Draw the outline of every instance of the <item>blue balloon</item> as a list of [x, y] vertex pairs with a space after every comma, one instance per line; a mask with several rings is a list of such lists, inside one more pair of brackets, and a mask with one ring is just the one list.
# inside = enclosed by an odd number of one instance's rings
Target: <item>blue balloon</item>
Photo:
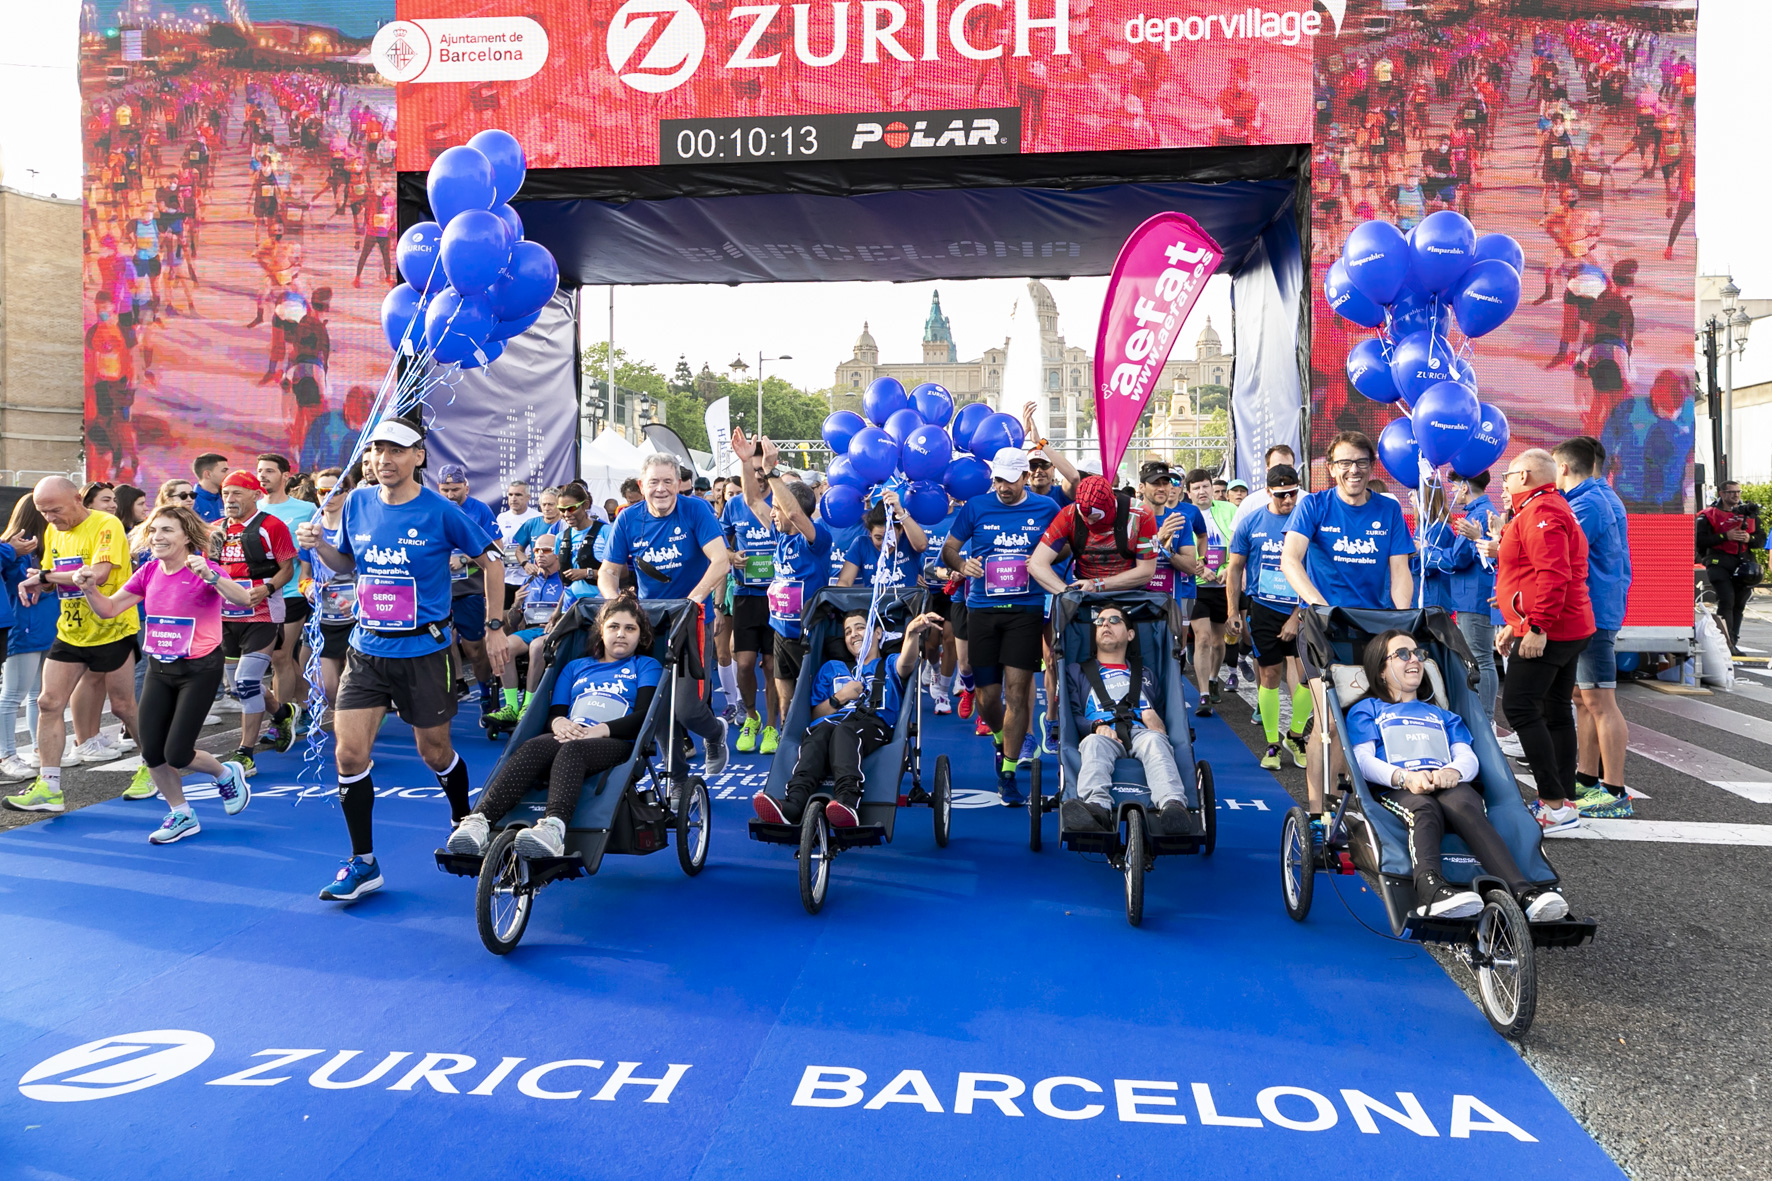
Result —
[[865, 501], [861, 491], [846, 484], [832, 486], [824, 495], [821, 501], [820, 514], [824, 522], [831, 528], [840, 529], [852, 528], [860, 523], [865, 511]]
[[458, 146], [445, 149], [431, 165], [427, 175], [426, 188], [434, 219], [444, 227], [459, 213], [469, 210], [489, 210], [498, 199], [492, 164], [485, 155], [472, 147]]
[[497, 203], [508, 203], [520, 190], [526, 174], [526, 155], [520, 143], [510, 133], [497, 129], [489, 129], [478, 133], [468, 140], [468, 146], [482, 153], [488, 159], [493, 171]]
[[920, 480], [912, 483], [907, 491], [901, 494], [901, 502], [914, 521], [927, 528], [936, 525], [946, 517], [949, 503], [948, 495], [940, 485], [930, 481]]
[[1385, 321], [1385, 309], [1365, 296], [1349, 280], [1345, 263], [1337, 259], [1329, 268], [1324, 285], [1324, 294], [1330, 309], [1343, 318], [1364, 327], [1376, 327]]
[[1519, 274], [1523, 275], [1525, 264], [1524, 250], [1515, 239], [1505, 233], [1488, 233], [1477, 238], [1473, 251], [1473, 259], [1477, 261], [1496, 259], [1506, 263]]
[[1474, 263], [1452, 291], [1452, 305], [1460, 327], [1467, 336], [1474, 338], [1484, 336], [1506, 322], [1517, 308], [1521, 297], [1521, 275], [1501, 259], [1488, 259]]
[[1448, 325], [1444, 309], [1433, 307], [1419, 307], [1400, 315], [1393, 314], [1389, 326], [1390, 334], [1393, 339], [1399, 339], [1419, 332], [1438, 331], [1443, 334]]
[[906, 408], [893, 413], [882, 426], [901, 446], [910, 433], [925, 424], [915, 410], [907, 406]]
[[1378, 403], [1393, 403], [1401, 396], [1392, 379], [1388, 360], [1384, 355], [1383, 343], [1376, 339], [1361, 340], [1350, 350], [1346, 362], [1347, 379], [1359, 392]]
[[1420, 397], [1412, 409], [1414, 434], [1422, 455], [1430, 465], [1437, 467], [1454, 459], [1470, 441], [1480, 419], [1479, 403], [1475, 394], [1463, 385], [1448, 381], [1430, 386]]
[[1393, 342], [1390, 364], [1393, 382], [1406, 401], [1411, 404], [1429, 387], [1439, 382], [1451, 380], [1475, 388], [1475, 378], [1468, 362], [1459, 360], [1455, 351], [1443, 335], [1420, 331]]
[[974, 402], [961, 407], [954, 418], [951, 434], [955, 444], [959, 449], [970, 451], [973, 436], [981, 423], [994, 413], [986, 403]]
[[1504, 455], [1510, 438], [1510, 429], [1506, 417], [1499, 408], [1489, 403], [1479, 403], [1478, 423], [1467, 445], [1451, 460], [1452, 472], [1463, 477], [1470, 477], [1487, 470]]
[[942, 483], [948, 493], [956, 499], [964, 501], [988, 492], [993, 486], [988, 464], [975, 456], [963, 455], [951, 460], [942, 478]]
[[821, 426], [821, 438], [836, 456], [841, 457], [846, 453], [850, 441], [857, 432], [867, 425], [866, 421], [853, 411], [839, 410], [828, 415]]
[[391, 348], [398, 354], [411, 356], [416, 352], [423, 336], [423, 324], [421, 320], [417, 329], [412, 328], [413, 321], [423, 310], [423, 297], [410, 284], [402, 283], [389, 291], [382, 302], [380, 313], [384, 334]]
[[457, 215], [444, 230], [442, 237], [441, 256], [450, 285], [463, 294], [473, 294], [485, 291], [497, 280], [511, 257], [511, 242], [507, 226], [495, 213], [483, 210], [469, 210]]
[[924, 424], [908, 434], [900, 446], [900, 467], [912, 481], [933, 481], [941, 479], [952, 458], [952, 445], [947, 431], [939, 426]]
[[846, 452], [855, 472], [870, 485], [890, 477], [896, 468], [899, 457], [898, 443], [882, 429], [870, 425], [857, 432], [851, 440]]
[[1444, 291], [1453, 286], [1471, 266], [1476, 237], [1474, 229], [1466, 217], [1454, 210], [1446, 209], [1430, 214], [1416, 228], [1412, 236], [1412, 273], [1425, 290], [1436, 293]]
[[[504, 351], [506, 346], [503, 340], [494, 341], [490, 339], [480, 346], [479, 354], [470, 353], [460, 364], [463, 369], [483, 368], [499, 358]], [[483, 356], [484, 360], [479, 359]]]
[[1416, 487], [1420, 480], [1419, 470], [1421, 454], [1414, 435], [1411, 420], [1400, 418], [1388, 424], [1381, 433], [1377, 443], [1380, 461], [1394, 480], [1410, 488]]
[[515, 320], [497, 320], [488, 336], [489, 341], [504, 341], [515, 337], [525, 332], [539, 320], [540, 312], [539, 311]]
[[912, 407], [926, 424], [938, 427], [946, 427], [954, 412], [954, 403], [951, 393], [943, 386], [932, 382], [918, 385], [910, 393]]
[[449, 284], [441, 262], [442, 227], [436, 221], [425, 221], [414, 224], [401, 234], [396, 249], [396, 262], [402, 277], [419, 292], [430, 293], [438, 291]]
[[487, 338], [493, 323], [489, 302], [484, 295], [463, 295], [451, 288], [446, 288], [431, 299], [425, 322], [425, 345], [434, 350], [434, 359], [440, 363], [459, 362], [469, 357]]
[[1020, 420], [1007, 413], [994, 413], [985, 419], [973, 433], [970, 450], [977, 457], [989, 463], [1002, 448], [1021, 448], [1025, 438], [1024, 428]]
[[525, 239], [525, 230], [521, 218], [510, 205], [501, 203], [493, 207], [491, 212], [498, 216], [505, 224], [510, 234], [510, 241], [513, 245]]
[[883, 427], [888, 419], [896, 412], [910, 408], [910, 400], [902, 384], [897, 379], [890, 377], [880, 377], [871, 382], [863, 396], [863, 409], [867, 419], [877, 427]]
[[860, 491], [865, 491], [869, 483], [856, 471], [846, 455], [839, 454], [834, 456], [827, 466], [827, 481], [833, 486], [848, 486]]
[[1370, 220], [1355, 228], [1345, 243], [1341, 260], [1345, 264], [1348, 281], [1372, 302], [1381, 305], [1390, 303], [1402, 287], [1410, 264], [1410, 246], [1403, 234], [1387, 221]]
[[510, 257], [498, 278], [488, 290], [495, 314], [501, 319], [517, 319], [540, 310], [553, 296], [558, 286], [558, 268], [553, 256], [544, 246], [532, 241], [524, 241], [516, 244], [510, 251]]

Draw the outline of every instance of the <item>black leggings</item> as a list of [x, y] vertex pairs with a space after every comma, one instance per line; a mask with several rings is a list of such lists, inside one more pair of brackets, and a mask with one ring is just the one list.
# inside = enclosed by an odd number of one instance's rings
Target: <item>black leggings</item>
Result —
[[205, 656], [164, 662], [150, 658], [138, 710], [137, 730], [143, 762], [151, 769], [168, 764], [181, 771], [191, 765], [196, 749], [195, 745], [224, 674], [224, 654], [219, 646]]
[[1484, 800], [1471, 784], [1462, 783], [1451, 788], [1418, 795], [1398, 788], [1378, 792], [1381, 802], [1404, 821], [1409, 830], [1409, 850], [1417, 891], [1423, 902], [1429, 901], [1428, 875], [1442, 879], [1441, 839], [1448, 830], [1463, 839], [1485, 871], [1504, 880], [1516, 897], [1530, 887], [1506, 844], [1487, 816]]
[[1543, 654], [1535, 658], [1512, 657], [1508, 660], [1502, 696], [1503, 714], [1516, 732], [1536, 780], [1539, 798], [1546, 801], [1565, 801], [1573, 787], [1577, 764], [1577, 734], [1573, 705], [1578, 659], [1590, 640], [1586, 637], [1579, 640], [1547, 641]]
[[814, 723], [805, 733], [793, 771], [784, 789], [783, 817], [791, 823], [798, 823], [811, 796], [828, 776], [834, 780], [834, 797], [852, 807], [860, 800], [864, 787], [861, 761], [890, 740], [891, 730], [882, 720], [870, 713], [854, 710], [836, 721], [825, 720]]
[[474, 810], [496, 824], [530, 791], [545, 781], [549, 787], [545, 814], [567, 823], [575, 810], [584, 780], [590, 775], [619, 766], [632, 755], [633, 742], [609, 738], [579, 739], [563, 743], [550, 733], [530, 739], [508, 755], [492, 782], [488, 785]]

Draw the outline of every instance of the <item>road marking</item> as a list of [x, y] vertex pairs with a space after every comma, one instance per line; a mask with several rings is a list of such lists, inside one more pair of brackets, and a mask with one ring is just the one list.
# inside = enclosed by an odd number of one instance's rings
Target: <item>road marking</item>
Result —
[[1675, 771], [1704, 781], [1757, 803], [1772, 803], [1772, 779], [1768, 779], [1765, 771], [1668, 736], [1635, 722], [1630, 722], [1629, 750]]
[[1738, 712], [1719, 705], [1692, 698], [1657, 695], [1651, 698], [1632, 693], [1631, 700], [1650, 709], [1735, 734], [1739, 734], [1772, 746], [1772, 722], [1755, 716]]
[[1737, 678], [1735, 685], [1724, 692], [1750, 700], [1768, 704], [1772, 704], [1772, 688], [1763, 687], [1757, 682]]
[[1629, 819], [1585, 819], [1581, 828], [1546, 835], [1546, 839], [1575, 839], [1772, 847], [1772, 825], [1664, 821]]

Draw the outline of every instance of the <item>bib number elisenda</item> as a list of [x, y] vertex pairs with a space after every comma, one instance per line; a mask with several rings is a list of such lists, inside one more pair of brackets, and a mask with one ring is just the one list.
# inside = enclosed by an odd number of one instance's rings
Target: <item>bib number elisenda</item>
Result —
[[775, 578], [770, 584], [767, 594], [771, 616], [785, 619], [799, 619], [803, 605], [803, 585], [801, 581], [779, 578]]
[[996, 557], [985, 559], [985, 593], [987, 597], [1023, 595], [1028, 589], [1028, 578], [1026, 556]]
[[1436, 724], [1405, 718], [1380, 723], [1380, 732], [1384, 749], [1384, 762], [1410, 770], [1435, 769], [1451, 764], [1451, 753], [1448, 739], [1444, 728]]
[[187, 658], [190, 654], [194, 637], [195, 617], [178, 617], [147, 615], [141, 633], [143, 648], [147, 655], [158, 661], [167, 662]]
[[356, 583], [358, 616], [361, 623], [373, 629], [394, 630], [409, 629], [417, 627], [417, 600], [415, 579], [411, 576], [363, 574], [359, 576]]
[[626, 716], [630, 708], [627, 700], [612, 694], [594, 690], [577, 695], [569, 711], [569, 719], [576, 723], [588, 725], [603, 723]]

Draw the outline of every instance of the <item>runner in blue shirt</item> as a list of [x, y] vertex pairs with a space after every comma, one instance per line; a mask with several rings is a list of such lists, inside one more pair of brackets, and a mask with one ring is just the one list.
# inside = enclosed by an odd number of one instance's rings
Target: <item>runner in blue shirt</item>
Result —
[[[711, 596], [727, 577], [729, 562], [723, 534], [709, 504], [694, 496], [680, 496], [678, 462], [671, 456], [654, 453], [642, 459], [640, 483], [643, 501], [619, 513], [611, 528], [609, 548], [597, 571], [596, 582], [605, 600], [618, 597], [624, 568], [635, 568], [639, 599], [688, 599], [704, 607], [697, 617], [696, 643], [704, 670], [714, 668], [711, 622]], [[674, 688], [674, 742], [684, 728], [703, 738], [703, 778], [710, 781], [724, 771], [728, 758], [726, 723], [709, 709], [702, 683], [690, 678], [684, 667]], [[674, 763], [677, 779], [671, 789], [675, 797], [688, 772]], [[565, 515], [567, 499], [563, 492], [561, 508]], [[563, 556], [563, 564], [573, 561], [572, 556]], [[711, 692], [712, 678], [705, 685]]]
[[1277, 771], [1281, 765], [1279, 722], [1279, 687], [1283, 672], [1291, 690], [1292, 712], [1285, 744], [1297, 767], [1307, 767], [1305, 730], [1312, 713], [1312, 699], [1297, 658], [1296, 637], [1299, 625], [1299, 599], [1280, 568], [1287, 527], [1301, 490], [1298, 475], [1290, 464], [1272, 466], [1266, 474], [1267, 506], [1245, 517], [1234, 527], [1226, 573], [1229, 634], [1235, 639], [1247, 634], [1253, 639], [1257, 666], [1257, 710], [1268, 743], [1260, 766]]
[[574, 481], [560, 487], [557, 499], [559, 517], [552, 532], [557, 536], [556, 550], [562, 579], [569, 599], [594, 598], [599, 597], [601, 567], [613, 538], [613, 527], [591, 514], [589, 493], [582, 482]]
[[967, 575], [967, 634], [973, 674], [979, 689], [978, 708], [997, 746], [999, 796], [1004, 806], [1019, 806], [1025, 801], [1016, 784], [1018, 757], [1029, 732], [1033, 678], [1041, 663], [1045, 630], [1045, 592], [1030, 576], [1026, 562], [1059, 509], [1052, 500], [1027, 489], [1028, 455], [1019, 448], [1003, 448], [991, 462], [993, 491], [968, 500], [958, 513], [942, 550], [941, 565]]
[[[943, 617], [944, 623], [926, 634], [922, 683], [929, 688], [935, 714], [948, 715], [953, 711], [951, 688], [961, 667], [957, 620], [964, 610], [963, 602], [957, 606], [946, 590], [957, 575], [940, 565], [940, 555], [961, 503], [949, 495], [947, 515], [940, 521], [925, 529], [926, 543], [918, 582], [925, 592], [928, 610]], [[969, 678], [970, 664], [963, 666]]]
[[[441, 495], [424, 487], [418, 476], [427, 456], [423, 424], [406, 418], [387, 418], [370, 433], [371, 459], [378, 486], [353, 491], [346, 501], [336, 544], [327, 540], [317, 519], [300, 524], [298, 541], [333, 571], [356, 575], [357, 615], [335, 711], [336, 759], [341, 806], [352, 838], [352, 857], [319, 895], [324, 900], [352, 901], [384, 884], [373, 850], [371, 756], [375, 737], [390, 705], [412, 727], [418, 753], [438, 777], [456, 822], [469, 811], [468, 770], [451, 745], [450, 724], [457, 707], [451, 647], [450, 555], [455, 549], [473, 556], [482, 573], [496, 585], [504, 573], [496, 541]], [[491, 655], [495, 671], [503, 666], [503, 649]]]
[[[310, 612], [309, 604], [300, 587], [309, 573], [301, 568], [306, 560], [298, 553], [294, 575], [283, 587], [283, 621], [280, 626], [282, 640], [272, 646], [272, 669], [277, 699], [282, 702], [299, 704], [307, 701], [308, 687], [296, 659], [304, 626]], [[255, 472], [265, 494], [256, 508], [281, 520], [293, 536], [300, 523], [316, 515], [319, 510], [314, 502], [288, 496], [291, 464], [287, 457], [276, 453], [264, 453], [255, 458]], [[280, 709], [276, 726], [297, 725], [294, 710]]]
[[[728, 496], [721, 517], [733, 569], [732, 626], [731, 643], [735, 668], [737, 703], [745, 713], [735, 748], [742, 753], [773, 754], [778, 748], [782, 709], [774, 676], [774, 632], [770, 629], [767, 592], [774, 575], [775, 532], [769, 511], [759, 516], [751, 511], [742, 494]], [[770, 476], [755, 456], [749, 462], [759, 486]], [[764, 708], [761, 714], [755, 705], [759, 663], [762, 668]]]
[[[451, 556], [450, 569], [453, 620], [458, 643], [466, 664], [472, 669], [478, 688], [482, 718], [498, 709], [495, 691], [498, 682], [492, 672], [488, 654], [487, 630], [494, 630], [494, 646], [503, 639], [497, 633], [504, 623], [499, 615], [503, 607], [501, 590], [489, 618], [484, 579], [470, 554], [458, 551]], [[503, 536], [490, 506], [471, 496], [465, 467], [459, 463], [442, 466], [438, 476], [439, 490], [445, 498], [462, 510], [475, 525], [494, 539]]]
[[852, 542], [846, 554], [836, 586], [874, 585], [889, 512], [894, 519], [896, 535], [894, 558], [889, 561], [883, 581], [887, 587], [899, 587], [919, 581], [921, 574], [921, 555], [927, 550], [928, 538], [922, 527], [903, 511], [898, 495], [894, 490], [888, 489], [882, 493], [881, 502], [868, 509], [863, 519], [863, 533]]

